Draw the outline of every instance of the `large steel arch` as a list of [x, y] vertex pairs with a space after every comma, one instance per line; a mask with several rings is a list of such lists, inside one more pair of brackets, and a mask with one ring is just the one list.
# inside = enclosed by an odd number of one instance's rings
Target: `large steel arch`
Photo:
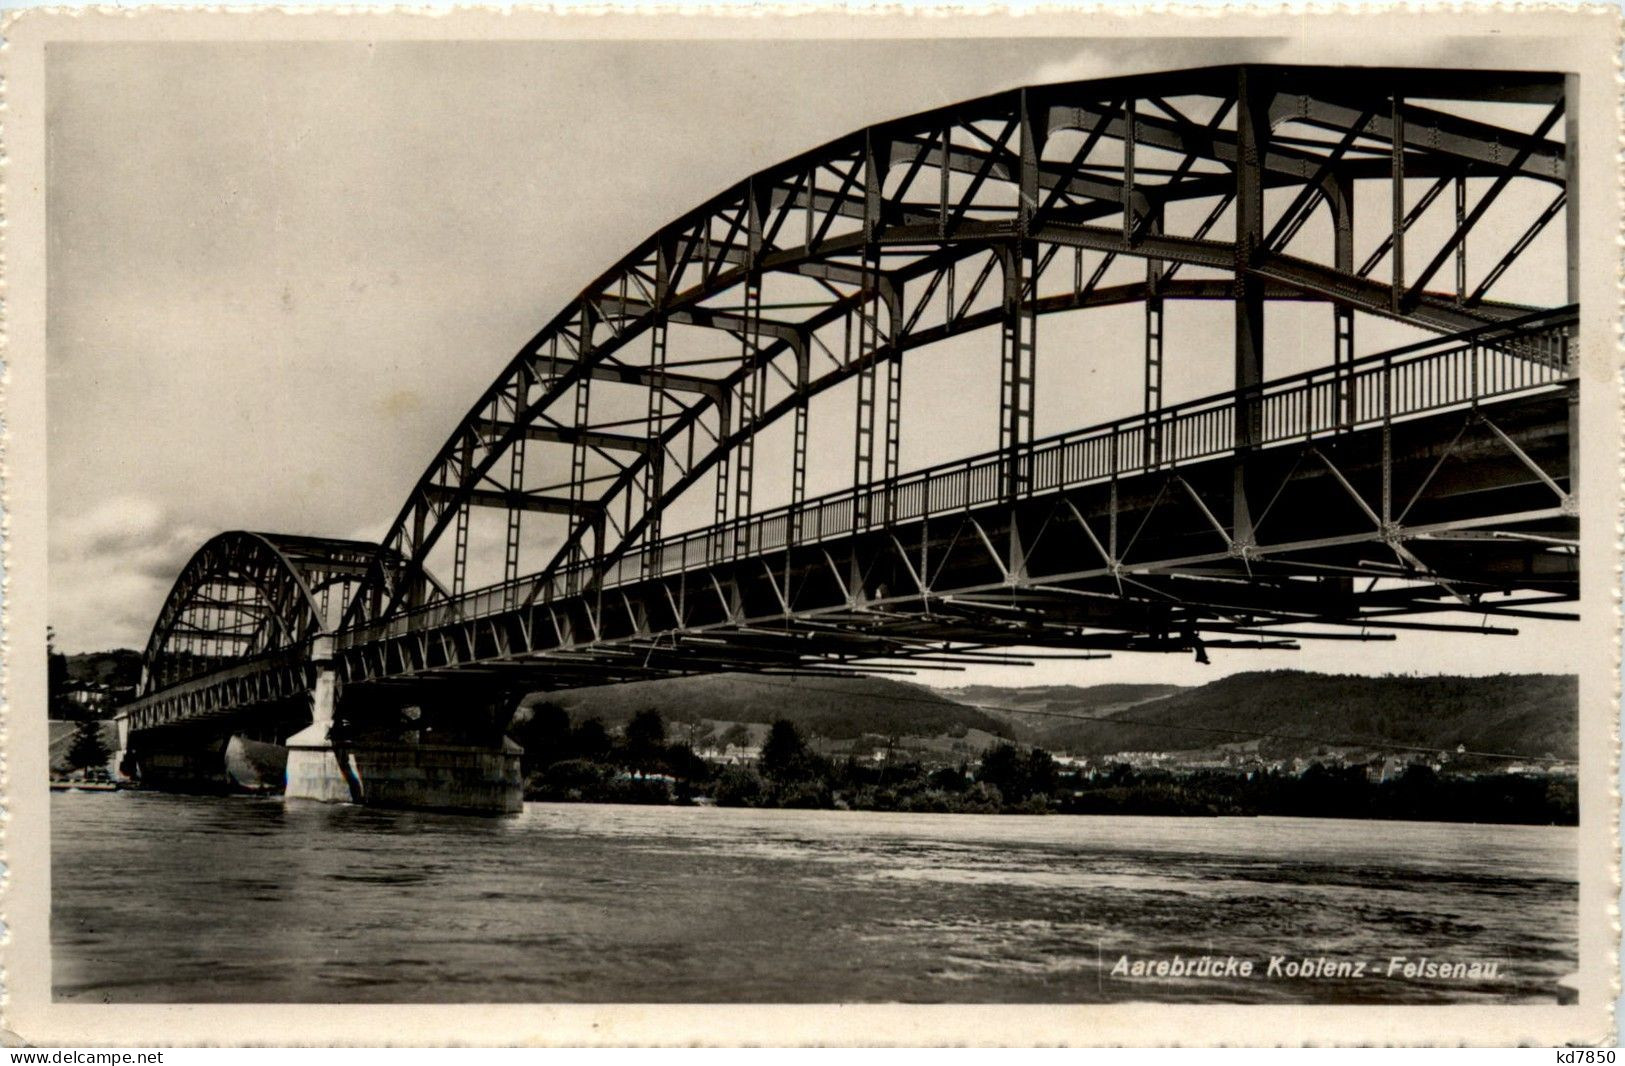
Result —
[[[426, 578], [425, 559], [445, 533], [454, 533], [451, 594], [464, 587], [471, 513], [487, 507], [507, 512], [506, 591], [515, 601], [585, 585], [636, 542], [657, 539], [665, 510], [713, 470], [717, 520], [751, 512], [756, 434], [784, 416], [795, 418], [792, 507], [804, 497], [807, 400], [842, 381], [859, 380], [854, 480], [896, 476], [901, 353], [980, 328], [1001, 327], [1000, 447], [1014, 456], [1031, 438], [1035, 323], [1051, 311], [1143, 302], [1147, 318], [1145, 406], [1160, 403], [1160, 320], [1165, 300], [1222, 299], [1236, 304], [1236, 386], [1261, 380], [1264, 303], [1279, 299], [1328, 301], [1336, 310], [1335, 357], [1353, 358], [1356, 311], [1448, 334], [1518, 317], [1536, 308], [1496, 298], [1509, 267], [1566, 208], [1572, 293], [1574, 212], [1568, 142], [1562, 75], [1505, 72], [1371, 71], [1284, 67], [1228, 67], [1018, 89], [861, 130], [751, 176], [653, 234], [576, 298], [526, 344], [470, 410], [411, 491], [345, 623], [371, 622], [446, 594]], [[1528, 211], [1521, 234], [1478, 272], [1468, 273], [1467, 235], [1511, 185], [1551, 187]], [[568, 533], [543, 567], [526, 570], [519, 555], [521, 518], [536, 511], [567, 515]], [[1373, 181], [1390, 188], [1391, 223], [1372, 248], [1356, 247], [1353, 190]], [[593, 383], [631, 386], [644, 397], [642, 417], [599, 413]], [[671, 360], [667, 335], [674, 329], [714, 331], [718, 355]], [[1456, 214], [1446, 237], [1422, 243], [1414, 226], [1454, 185]], [[1527, 104], [1527, 122], [1489, 121], [1451, 103]], [[534, 477], [536, 445], [552, 446], [554, 483]], [[1316, 246], [1308, 224], [1324, 206], [1333, 238]], [[1454, 258], [1454, 292], [1432, 284]]]
[[158, 614], [146, 647], [139, 696], [143, 697], [245, 660], [298, 647], [332, 628], [379, 553], [377, 543], [239, 531], [219, 534], [201, 545], [181, 571]]

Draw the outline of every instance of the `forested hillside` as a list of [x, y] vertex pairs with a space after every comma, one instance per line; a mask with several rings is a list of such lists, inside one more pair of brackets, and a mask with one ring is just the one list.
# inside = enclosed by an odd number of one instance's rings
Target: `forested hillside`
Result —
[[886, 736], [961, 736], [970, 728], [1010, 739], [1015, 735], [1012, 727], [986, 711], [964, 705], [933, 689], [879, 678], [801, 677], [722, 674], [578, 689], [533, 697], [531, 702], [547, 700], [567, 709], [576, 722], [595, 715], [612, 727], [625, 722], [640, 710], [655, 709], [671, 722], [710, 720], [769, 723], [781, 718], [794, 722], [804, 733], [831, 739], [848, 739], [867, 734]]
[[139, 684], [142, 654], [137, 650], [120, 648], [106, 651], [66, 655], [67, 679], [78, 682], [106, 684], [118, 688], [132, 688]]
[[1101, 716], [1131, 708], [1151, 700], [1159, 699], [1180, 691], [1179, 686], [1163, 684], [1104, 684], [1094, 686], [1046, 685], [1005, 688], [996, 686], [976, 685], [940, 690], [957, 700], [976, 706], [1009, 723], [1022, 742], [1057, 750], [1068, 748], [1074, 723], [1059, 714]]
[[[1128, 706], [1104, 706], [1099, 690], [1116, 686], [1082, 689], [1076, 702], [1053, 694], [1043, 701], [1045, 712], [1104, 718], [1100, 721], [1076, 721], [1052, 717], [1042, 731], [1026, 726], [1029, 743], [1043, 739], [1050, 748], [1097, 755], [1119, 751], [1178, 751], [1257, 741], [1259, 753], [1280, 756], [1312, 755], [1318, 747], [1387, 743], [1439, 750], [1468, 749], [1572, 760], [1577, 757], [1578, 685], [1573, 675], [1501, 675], [1484, 677], [1328, 675], [1294, 671], [1240, 673]], [[1021, 703], [1015, 697], [982, 691], [977, 702], [1007, 706]]]

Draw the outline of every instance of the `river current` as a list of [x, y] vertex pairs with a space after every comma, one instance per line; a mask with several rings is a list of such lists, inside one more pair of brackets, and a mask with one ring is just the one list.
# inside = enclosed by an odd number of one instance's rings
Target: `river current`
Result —
[[486, 819], [241, 797], [209, 798], [128, 792], [53, 794], [53, 988], [60, 1002], [1109, 1002], [1133, 1000], [1268, 1002], [1552, 1002], [1577, 961], [1575, 829], [1290, 819], [952, 815], [530, 804], [515, 818]]

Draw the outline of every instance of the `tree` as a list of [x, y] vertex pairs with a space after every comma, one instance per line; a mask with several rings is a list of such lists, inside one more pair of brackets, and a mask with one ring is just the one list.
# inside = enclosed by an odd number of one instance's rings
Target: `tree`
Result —
[[572, 732], [571, 741], [575, 753], [580, 759], [601, 760], [607, 756], [612, 747], [611, 739], [601, 719], [594, 716], [577, 725]]
[[526, 797], [547, 800], [581, 800], [594, 801], [600, 796], [602, 787], [613, 770], [595, 762], [579, 759], [568, 759], [553, 763], [544, 771], [528, 780]]
[[696, 754], [692, 747], [684, 742], [668, 746], [666, 750], [664, 764], [671, 775], [681, 781], [703, 780], [711, 776], [711, 765]]
[[718, 807], [755, 807], [760, 805], [764, 792], [763, 783], [759, 775], [754, 771], [742, 766], [732, 766], [724, 770], [714, 790], [714, 799]]
[[784, 719], [778, 719], [772, 724], [760, 758], [760, 772], [768, 779], [781, 781], [792, 780], [804, 771], [807, 753], [804, 741], [793, 723]]
[[666, 745], [666, 725], [660, 713], [653, 709], [645, 709], [636, 713], [627, 725], [624, 732], [625, 752], [629, 764], [634, 768], [647, 771], [656, 767], [664, 756]]
[[516, 721], [509, 732], [524, 749], [523, 766], [527, 774], [546, 768], [556, 762], [571, 758], [574, 753], [570, 715], [564, 708], [551, 702], [541, 702], [529, 708], [524, 719]]
[[62, 691], [69, 678], [68, 665], [66, 656], [54, 648], [55, 632], [53, 627], [47, 627], [48, 680], [49, 692], [54, 695]]
[[1025, 799], [1028, 793], [1026, 767], [1015, 745], [1004, 743], [988, 749], [983, 755], [976, 775], [977, 780], [998, 789], [1005, 801], [1015, 803]]
[[83, 717], [79, 709], [67, 697], [67, 689], [70, 678], [67, 657], [54, 648], [55, 632], [53, 627], [47, 627], [48, 684], [48, 698], [49, 716], [58, 719], [75, 719]]
[[1389, 787], [1389, 796], [1392, 807], [1388, 816], [1416, 820], [1430, 820], [1436, 817], [1434, 812], [1441, 789], [1440, 775], [1428, 765], [1421, 763], [1412, 763]]
[[1025, 770], [1025, 783], [1028, 791], [1035, 794], [1040, 793], [1048, 794], [1056, 790], [1058, 779], [1058, 770], [1052, 755], [1044, 749], [1035, 748], [1030, 751]]
[[104, 767], [111, 757], [112, 752], [101, 738], [100, 724], [95, 721], [85, 721], [76, 726], [66, 754], [66, 761], [72, 769], [90, 769]]
[[751, 739], [751, 734], [749, 729], [741, 723], [734, 723], [721, 735], [720, 744], [725, 749], [729, 747], [749, 747]]

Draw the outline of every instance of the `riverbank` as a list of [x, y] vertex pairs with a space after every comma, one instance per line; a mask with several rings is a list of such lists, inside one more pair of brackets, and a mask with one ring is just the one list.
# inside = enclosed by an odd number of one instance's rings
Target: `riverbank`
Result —
[[1119, 765], [1096, 775], [1061, 772], [1043, 789], [1017, 789], [1009, 799], [997, 786], [952, 768], [891, 767], [889, 774], [863, 766], [836, 766], [828, 776], [776, 781], [749, 767], [726, 767], [709, 781], [680, 780], [661, 773], [638, 777], [612, 765], [577, 762], [556, 765], [529, 780], [527, 800], [644, 805], [714, 804], [723, 807], [770, 809], [814, 809], [924, 813], [1099, 815], [1185, 817], [1266, 816], [1568, 826], [1577, 824], [1577, 781], [1531, 774], [1441, 775], [1423, 767], [1386, 781], [1372, 782], [1364, 771], [1314, 765], [1302, 774], [1246, 774], [1211, 771], [1184, 773]]
[[[1510, 771], [1417, 758], [1407, 763], [1390, 757], [1351, 762], [1336, 756], [1298, 768], [1184, 768], [1054, 756], [1042, 748], [996, 742], [972, 758], [932, 762], [890, 750], [877, 757], [833, 758], [817, 753], [788, 720], [775, 722], [755, 750], [721, 759], [702, 757], [687, 743], [668, 742], [664, 720], [650, 709], [612, 735], [597, 718], [575, 723], [561, 711], [551, 722], [534, 718], [516, 723], [515, 738], [523, 745], [524, 799], [553, 802], [968, 814], [1051, 814], [1184, 817], [1265, 816], [1567, 826], [1577, 824], [1577, 779], [1571, 774], [1532, 770]], [[226, 747], [227, 774], [238, 790], [280, 792], [286, 749], [235, 738]]]
[[888, 748], [874, 756], [834, 758], [818, 752], [793, 722], [781, 718], [739, 756], [725, 753], [726, 761], [701, 756], [687, 743], [668, 741], [666, 722], [653, 708], [639, 711], [614, 734], [597, 717], [576, 721], [560, 707], [538, 707], [509, 732], [524, 747], [525, 797], [533, 800], [653, 805], [710, 801], [721, 807], [994, 814], [1094, 814], [1198, 817], [1263, 815], [1502, 824], [1577, 825], [1577, 780], [1573, 775], [1545, 770], [1510, 770], [1456, 753], [1329, 752], [1319, 761], [1183, 769], [1104, 757], [1059, 759], [1041, 747], [998, 741], [949, 762]]

